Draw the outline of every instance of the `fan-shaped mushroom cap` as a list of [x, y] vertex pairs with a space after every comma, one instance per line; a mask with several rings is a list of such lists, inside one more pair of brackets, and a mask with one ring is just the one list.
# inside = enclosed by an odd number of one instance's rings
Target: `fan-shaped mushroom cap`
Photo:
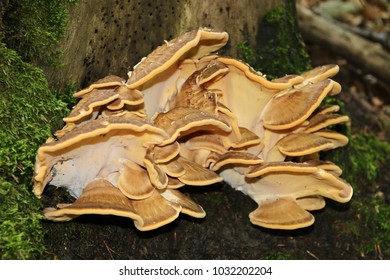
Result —
[[287, 172], [285, 173], [293, 172], [308, 173], [312, 173], [317, 172], [318, 168], [314, 166], [312, 166], [306, 163], [286, 162], [264, 162], [259, 164], [258, 164], [248, 168], [248, 169], [245, 175], [249, 178], [253, 178], [261, 176], [268, 173], [275, 172]]
[[[340, 178], [322, 169], [316, 168], [316, 172], [308, 172], [313, 168], [309, 166], [307, 167], [297, 166], [294, 171], [292, 168], [291, 171], [268, 172], [258, 179], [258, 184], [262, 186], [258, 189], [264, 193], [256, 195], [258, 202], [269, 196], [291, 196], [295, 198], [316, 195], [321, 195], [339, 202], [348, 202], [352, 195], [352, 189], [350, 185]], [[270, 194], [266, 194], [268, 189]]]
[[164, 129], [169, 136], [169, 138], [159, 145], [162, 146], [169, 144], [176, 140], [180, 136], [182, 136], [187, 134], [192, 133], [197, 130], [201, 130], [205, 131], [212, 130], [217, 130], [225, 132], [230, 132], [231, 128], [226, 124], [217, 118], [207, 113], [200, 111], [196, 109], [183, 107], [178, 107], [173, 109], [166, 113], [160, 113], [154, 121], [156, 125]]
[[118, 76], [113, 75], [109, 75], [105, 77], [101, 79], [100, 79], [92, 84], [87, 88], [77, 92], [74, 95], [74, 97], [79, 98], [95, 89], [113, 87], [119, 86], [123, 84], [124, 84], [125, 80], [122, 78]]
[[306, 161], [306, 163], [321, 169], [323, 169], [327, 171], [336, 175], [337, 176], [341, 176], [342, 172], [342, 169], [338, 166], [332, 162], [328, 161], [315, 160], [313, 159], [311, 160]]
[[[166, 138], [166, 134], [161, 128], [137, 119], [127, 118], [123, 116], [110, 116], [110, 117], [98, 119], [79, 126], [70, 131], [56, 141], [50, 142], [43, 145], [38, 149], [34, 174], [34, 192], [37, 196], [41, 195], [46, 184], [53, 179], [57, 184], [71, 185], [74, 190], [73, 195], [77, 197], [81, 192], [82, 188], [91, 180], [95, 178], [100, 169], [104, 167], [106, 163], [113, 159], [122, 157], [130, 159], [139, 164], [142, 164], [145, 153], [144, 145], [152, 145], [161, 143]], [[126, 147], [134, 147], [134, 150], [130, 150]], [[56, 166], [54, 171], [50, 170]], [[93, 166], [90, 162], [94, 162]], [[49, 174], [53, 171], [53, 175]]]
[[218, 32], [206, 29], [198, 29], [186, 33], [174, 39], [159, 47], [150, 54], [137, 65], [132, 72], [129, 72], [129, 77], [127, 84], [132, 88], [137, 88], [157, 75], [166, 70], [174, 64], [181, 60], [188, 58], [196, 59], [212, 52], [216, 51], [225, 45], [228, 39], [228, 34], [225, 32]]
[[132, 205], [135, 211], [143, 220], [134, 220], [135, 227], [142, 231], [146, 231], [155, 229], [170, 223], [178, 217], [182, 209], [181, 205], [177, 203], [165, 199], [156, 189], [151, 196], [143, 200], [133, 200]]
[[249, 214], [250, 220], [253, 224], [268, 228], [275, 229], [288, 229], [288, 230], [310, 226], [314, 223], [314, 218], [312, 214], [302, 208], [294, 199], [288, 198], [279, 198], [263, 202], [257, 209]]
[[171, 178], [173, 177], [168, 176], [168, 182], [167, 189], [177, 189], [183, 187], [185, 184], [181, 182], [176, 178]]
[[172, 190], [168, 190], [161, 194], [154, 189], [151, 195], [144, 199], [134, 200], [129, 199], [117, 188], [107, 181], [102, 179], [97, 179], [88, 184], [79, 198], [72, 204], [61, 204], [59, 209], [51, 208], [46, 208], [44, 212], [45, 219], [56, 221], [68, 221], [85, 214], [113, 215], [130, 218], [134, 221], [135, 226], [141, 231], [152, 230], [169, 223], [176, 219], [181, 212], [199, 218], [205, 217], [205, 213], [202, 208], [188, 197], [178, 191]]
[[206, 216], [206, 214], [202, 207], [193, 201], [191, 198], [184, 194], [179, 191], [170, 189], [172, 190], [166, 190], [160, 194], [165, 198], [165, 199], [174, 203], [178, 204], [182, 207], [181, 212], [190, 216], [198, 218], [202, 218]]
[[217, 153], [222, 154], [227, 152], [229, 147], [225, 145], [225, 143], [223, 140], [220, 135], [213, 134], [207, 133], [208, 134], [204, 134], [196, 135], [191, 137], [187, 140], [182, 143], [182, 146], [185, 146], [186, 149], [191, 150], [200, 150], [202, 149], [212, 151]]
[[296, 203], [301, 207], [306, 210], [311, 211], [319, 210], [325, 207], [326, 203], [324, 198], [322, 196], [318, 195], [313, 195], [315, 196], [310, 196], [299, 198], [296, 199]]
[[121, 85], [114, 87], [110, 87], [106, 88], [102, 87], [98, 89], [94, 89], [91, 91], [83, 95], [83, 97], [75, 106], [68, 116], [63, 120], [66, 122], [74, 122], [78, 121], [84, 117], [90, 115], [95, 108], [99, 108], [101, 106], [106, 105], [108, 109], [113, 110], [118, 110], [122, 108], [125, 104], [132, 105], [138, 105], [143, 103], [143, 95], [140, 91], [136, 90], [132, 90], [128, 89], [125, 85], [121, 84]]
[[[229, 57], [213, 56], [202, 58], [201, 62], [202, 61], [207, 61], [211, 59], [215, 59], [224, 64], [228, 66], [231, 71], [235, 72], [234, 68], [239, 69], [241, 73], [245, 75], [249, 80], [256, 81], [257, 83], [262, 85], [264, 89], [277, 90], [283, 90], [288, 88], [303, 81], [304, 80], [301, 76], [291, 75], [271, 81], [267, 80], [264, 75], [256, 71], [249, 65], [243, 62]], [[229, 103], [228, 107], [230, 108]]]
[[200, 165], [185, 159], [186, 158], [179, 157], [178, 160], [179, 164], [186, 170], [185, 174], [177, 178], [185, 184], [190, 185], [196, 185], [200, 186], [209, 185], [219, 182], [223, 180], [219, 175], [210, 170], [205, 168]]
[[45, 219], [56, 221], [68, 221], [84, 214], [95, 214], [108, 215], [108, 214], [130, 218], [139, 222], [142, 223], [142, 219], [136, 212], [131, 202], [127, 197], [123, 195], [121, 191], [106, 180], [99, 179], [91, 182], [85, 187], [83, 192], [79, 198], [74, 203], [62, 208], [57, 209], [51, 208], [46, 208], [44, 212]]
[[177, 141], [172, 143], [164, 146], [154, 146], [153, 149], [153, 157], [155, 162], [158, 163], [164, 163], [169, 161], [176, 157], [179, 154], [180, 150], [180, 145]]
[[263, 116], [264, 126], [269, 129], [280, 130], [291, 128], [296, 126], [306, 120], [314, 111], [319, 105], [323, 99], [333, 87], [333, 82], [330, 80], [324, 80], [314, 84], [310, 84], [298, 89], [293, 89], [289, 91], [275, 95], [267, 105], [263, 112]]
[[149, 148], [146, 152], [143, 163], [146, 168], [148, 172], [149, 178], [151, 182], [156, 188], [160, 189], [164, 189], [167, 187], [168, 183], [168, 179], [167, 175], [163, 170], [160, 165], [156, 164], [153, 157], [152, 149]]
[[239, 142], [235, 143], [232, 143], [232, 147], [236, 149], [252, 146], [257, 145], [261, 143], [261, 140], [259, 136], [253, 132], [248, 129], [243, 127], [239, 127], [240, 134], [241, 138]]
[[181, 87], [179, 92], [171, 98], [171, 103], [173, 103], [169, 105], [170, 108], [179, 107], [188, 107], [193, 108], [207, 112], [213, 115], [217, 114], [217, 106], [218, 98], [217, 93], [211, 90], [207, 90], [204, 84], [213, 80], [216, 80], [228, 72], [229, 70], [224, 64], [214, 60], [212, 61], [203, 68], [191, 74], [186, 80]]
[[353, 192], [351, 186], [332, 172], [330, 172], [307, 163], [281, 162], [264, 162], [252, 167], [248, 168], [245, 175], [236, 169], [226, 169], [222, 171], [220, 175], [234, 188], [243, 192], [248, 195], [258, 203], [259, 208], [250, 214], [251, 221], [255, 224], [270, 228], [289, 229], [294, 229], [310, 225], [315, 220], [304, 210], [312, 210], [321, 209], [324, 205], [324, 201], [317, 196], [326, 197], [341, 202], [349, 202]]
[[178, 157], [170, 161], [160, 164], [161, 167], [164, 172], [168, 175], [175, 178], [182, 176], [186, 173], [186, 171], [184, 167], [178, 162], [179, 157]]
[[327, 105], [320, 107], [315, 111], [315, 114], [329, 114], [338, 112], [340, 110], [340, 106], [338, 105], [331, 104], [327, 104]]
[[345, 123], [349, 121], [349, 117], [347, 116], [336, 114], [332, 114], [328, 113], [328, 114], [321, 113], [315, 115], [311, 118], [310, 118], [308, 126], [303, 130], [308, 133], [320, 130], [330, 125]]
[[330, 78], [337, 74], [339, 71], [339, 66], [334, 64], [330, 64], [328, 65], [324, 65], [316, 67], [310, 70], [300, 74], [300, 76], [304, 78], [306, 84], [307, 83], [313, 83], [324, 80], [328, 78]]
[[212, 164], [211, 169], [212, 170], [216, 171], [223, 167], [224, 166], [233, 164], [235, 166], [247, 165], [247, 166], [251, 165], [255, 165], [263, 162], [264, 161], [255, 155], [247, 152], [237, 151], [228, 151], [222, 155]]
[[344, 145], [348, 143], [348, 139], [342, 135], [335, 132], [333, 133], [319, 132], [317, 135], [317, 131], [315, 134], [311, 133], [298, 133], [290, 134], [283, 138], [276, 144], [281, 153], [288, 156], [300, 156], [312, 154], [317, 152], [336, 148]]
[[121, 159], [123, 165], [119, 171], [119, 175], [117, 184], [120, 191], [127, 197], [131, 199], [137, 199], [135, 200], [144, 199], [150, 197], [153, 193], [155, 189], [150, 180], [147, 171], [143, 168], [137, 164], [128, 160]]
[[122, 109], [125, 105], [129, 105], [134, 106], [142, 104], [144, 100], [143, 98], [143, 94], [138, 90], [134, 89], [130, 89], [125, 85], [120, 85], [122, 86], [117, 87], [115, 91], [119, 93], [119, 98], [116, 100], [107, 105], [108, 110], [118, 110]]
[[348, 144], [349, 140], [346, 136], [338, 132], [327, 129], [323, 129], [316, 131], [312, 134], [332, 140], [335, 145], [334, 148], [344, 146], [347, 144]]

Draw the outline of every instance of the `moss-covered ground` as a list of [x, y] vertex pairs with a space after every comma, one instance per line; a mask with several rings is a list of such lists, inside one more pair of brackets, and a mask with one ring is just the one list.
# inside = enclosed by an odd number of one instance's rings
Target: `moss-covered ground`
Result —
[[[41, 219], [41, 203], [31, 192], [31, 181], [35, 156], [38, 147], [50, 136], [53, 129], [59, 128], [62, 118], [68, 111], [66, 102], [61, 101], [61, 94], [48, 88], [48, 83], [42, 70], [32, 64], [37, 62], [50, 63], [58, 59], [58, 53], [48, 51], [55, 50], [55, 44], [58, 40], [61, 32], [65, 31], [64, 27], [66, 23], [64, 18], [66, 1], [41, 1], [10, 1], [8, 6], [3, 7], [5, 11], [2, 22], [6, 27], [1, 35], [0, 50], [0, 259], [33, 259], [42, 257], [45, 249]], [[30, 16], [21, 17], [22, 13]]]

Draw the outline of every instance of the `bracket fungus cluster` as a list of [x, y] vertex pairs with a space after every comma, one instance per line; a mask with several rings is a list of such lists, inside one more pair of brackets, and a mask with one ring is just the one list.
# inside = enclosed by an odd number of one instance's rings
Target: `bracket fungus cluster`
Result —
[[352, 195], [352, 187], [340, 177], [341, 169], [333, 163], [319, 160], [319, 152], [347, 145], [348, 140], [345, 136], [327, 128], [331, 125], [349, 122], [348, 117], [337, 114], [339, 107], [335, 105], [321, 106], [323, 98], [339, 94], [341, 86], [330, 78], [338, 72], [338, 65], [321, 66], [300, 75], [289, 75], [270, 81], [243, 62], [232, 58], [219, 56], [214, 53], [228, 42], [228, 33], [199, 29], [187, 33], [160, 46], [135, 66], [127, 81], [117, 76], [107, 76], [75, 94], [80, 100], [64, 120], [66, 125], [38, 149], [36, 160], [33, 191], [39, 198], [48, 184], [66, 188], [76, 201], [44, 209], [44, 217], [54, 221], [67, 221], [84, 214], [110, 214], [131, 218], [138, 230], [151, 230], [171, 222], [182, 213], [199, 218], [204, 217], [205, 213], [201, 206], [179, 190], [183, 185], [204, 186], [224, 180], [234, 188], [250, 196], [259, 205], [249, 216], [251, 222], [262, 227], [278, 229], [294, 229], [309, 226], [315, 221], [310, 211], [324, 208], [326, 197], [342, 203], [349, 201]]

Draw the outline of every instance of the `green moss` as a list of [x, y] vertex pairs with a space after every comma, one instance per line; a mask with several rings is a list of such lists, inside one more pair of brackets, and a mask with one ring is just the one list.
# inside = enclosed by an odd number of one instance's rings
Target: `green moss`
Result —
[[62, 122], [61, 118], [68, 113], [66, 104], [56, 99], [48, 87], [47, 81], [42, 71], [24, 62], [16, 52], [7, 48], [0, 42], [0, 159], [0, 255], [2, 259], [28, 259], [37, 257], [43, 250], [42, 235], [39, 222], [40, 218], [39, 202], [33, 195], [31, 191], [31, 179], [33, 172], [33, 164], [37, 148], [43, 143], [50, 134], [52, 126], [59, 126]]
[[386, 203], [380, 188], [386, 184], [386, 174], [388, 171], [387, 163], [390, 162], [390, 145], [377, 139], [375, 136], [368, 134], [360, 134], [353, 136], [349, 136], [351, 142], [345, 147], [326, 153], [326, 159], [333, 161], [343, 169], [343, 178], [347, 180], [354, 188], [354, 195], [350, 204], [350, 210], [354, 215], [353, 219], [335, 225], [338, 233], [347, 236], [356, 240], [355, 245], [357, 250], [362, 258], [385, 258], [390, 256], [390, 205]]
[[3, 19], [4, 32], [0, 46], [0, 179], [0, 259], [30, 259], [39, 258], [44, 250], [43, 235], [40, 222], [41, 218], [41, 207], [40, 202], [31, 192], [31, 179], [33, 172], [33, 165], [37, 147], [42, 144], [51, 133], [51, 128], [59, 128], [62, 123], [61, 118], [69, 112], [65, 103], [59, 100], [70, 101], [69, 94], [62, 94], [49, 90], [47, 81], [42, 71], [28, 63], [57, 65], [61, 54], [55, 47], [66, 31], [68, 11], [68, 4], [76, 1], [63, 0], [55, 1], [48, 0], [20, 1], [10, 1], [6, 8]]
[[267, 260], [293, 260], [298, 259], [291, 254], [286, 252], [274, 251], [275, 252], [271, 252], [266, 255], [262, 257], [262, 259]]
[[358, 248], [362, 257], [366, 257], [368, 255], [376, 255], [377, 258], [388, 258], [390, 254], [390, 206], [384, 202], [383, 196], [378, 198], [363, 198], [355, 201], [353, 206], [356, 210], [358, 220], [361, 224], [359, 233], [360, 239], [359, 248]]
[[246, 42], [242, 43], [237, 46], [239, 50], [239, 57], [257, 70], [267, 75], [268, 78], [271, 79], [284, 76], [286, 74], [298, 74], [310, 69], [311, 67], [310, 59], [305, 49], [304, 43], [297, 26], [295, 15], [295, 7], [292, 1], [286, 1], [286, 8], [280, 7], [273, 9], [264, 16], [260, 22], [259, 27], [259, 32], [257, 36], [257, 45], [255, 50], [249, 48]]
[[54, 1], [50, 0], [20, 0], [11, 2], [4, 16], [5, 33], [4, 42], [8, 48], [16, 50], [21, 56], [24, 61], [37, 63], [41, 64], [58, 65], [61, 52], [56, 47], [57, 43], [65, 34], [67, 26], [68, 14], [68, 5], [77, 1], [75, 0], [58, 0]]
[[326, 153], [325, 158], [334, 162], [342, 168], [343, 172], [343, 176], [348, 182], [354, 186], [355, 194], [360, 191], [359, 186], [365, 186], [367, 191], [368, 186], [373, 184], [377, 178], [378, 175], [386, 162], [390, 162], [390, 145], [379, 140], [374, 136], [367, 134], [362, 134], [354, 136], [349, 135], [349, 144], [341, 149], [334, 150]]
[[29, 190], [27, 185], [17, 184], [13, 182], [8, 182], [0, 179], [0, 209], [1, 213], [0, 218], [0, 255], [1, 259], [34, 259], [39, 257], [44, 251], [43, 237], [40, 222], [41, 218], [40, 211], [40, 205], [38, 200], [33, 198]]

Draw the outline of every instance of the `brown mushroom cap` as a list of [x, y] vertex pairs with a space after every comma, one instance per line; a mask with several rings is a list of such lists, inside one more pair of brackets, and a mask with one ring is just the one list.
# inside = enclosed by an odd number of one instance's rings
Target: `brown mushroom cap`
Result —
[[257, 145], [261, 143], [261, 140], [259, 136], [255, 133], [246, 128], [242, 127], [239, 127], [240, 134], [241, 138], [239, 142], [236, 143], [232, 143], [232, 147], [236, 149], [252, 146]]
[[347, 116], [340, 115], [336, 114], [317, 114], [310, 118], [309, 123], [304, 130], [304, 131], [308, 133], [320, 130], [330, 125], [340, 124], [342, 123], [346, 123], [349, 121], [349, 117]]
[[146, 231], [155, 229], [170, 223], [178, 217], [182, 209], [179, 203], [172, 202], [164, 198], [159, 192], [155, 190], [152, 195], [146, 199], [142, 200], [133, 200], [132, 205], [135, 211], [143, 220], [134, 220], [135, 227], [142, 231]]
[[326, 203], [324, 198], [322, 196], [318, 195], [313, 195], [315, 196], [310, 196], [299, 198], [296, 199], [296, 203], [301, 207], [306, 210], [311, 211], [319, 210], [325, 207]]
[[161, 166], [154, 161], [152, 149], [148, 148], [146, 152], [144, 159], [144, 165], [147, 170], [148, 175], [151, 182], [157, 189], [164, 189], [167, 187], [168, 183], [168, 179], [167, 175], [164, 171]]
[[287, 162], [262, 162], [264, 163], [257, 164], [247, 169], [245, 176], [249, 178], [253, 178], [257, 177], [273, 172], [287, 172], [285, 173], [293, 172], [308, 173], [310, 174], [316, 172], [318, 168], [309, 164], [305, 163]]
[[190, 216], [197, 218], [202, 218], [206, 216], [206, 214], [202, 207], [195, 202], [188, 196], [179, 191], [171, 189], [170, 190], [166, 190], [160, 194], [165, 198], [165, 199], [174, 203], [178, 204], [182, 207], [181, 212]]
[[288, 172], [284, 171], [279, 171], [269, 172], [257, 178], [259, 185], [263, 186], [258, 189], [264, 192], [258, 194], [258, 202], [269, 196], [291, 196], [295, 198], [317, 195], [324, 196], [339, 202], [348, 202], [352, 195], [352, 187], [342, 179], [322, 169], [316, 168], [316, 172], [307, 172], [313, 168], [311, 167], [303, 167], [298, 165], [294, 168], [290, 169]]
[[146, 170], [137, 164], [128, 160], [122, 160], [123, 166], [119, 171], [119, 175], [117, 184], [120, 191], [128, 198], [137, 200], [146, 198], [150, 197], [153, 193], [155, 189], [151, 182], [150, 182], [148, 174]]
[[217, 109], [218, 95], [215, 91], [206, 89], [204, 84], [211, 81], [216, 80], [222, 76], [230, 70], [224, 64], [214, 60], [201, 69], [192, 73], [186, 80], [181, 87], [179, 92], [171, 98], [171, 108], [178, 107], [188, 107], [193, 108], [210, 113], [210, 114], [215, 115], [217, 114]]
[[125, 105], [129, 105], [133, 106], [142, 104], [144, 102], [143, 95], [139, 90], [133, 89], [129, 89], [126, 85], [122, 85], [118, 87], [117, 87], [115, 91], [119, 93], [119, 98], [113, 102], [112, 102], [106, 106], [110, 110], [117, 110], [122, 109]]
[[309, 117], [319, 105], [325, 96], [329, 93], [333, 86], [333, 82], [330, 80], [324, 80], [314, 84], [310, 84], [300, 88], [291, 90], [287, 92], [275, 95], [267, 105], [263, 113], [263, 118], [264, 126], [269, 129], [278, 130], [288, 129], [299, 125]]
[[175, 178], [182, 176], [186, 173], [186, 169], [182, 166], [178, 160], [181, 157], [178, 157], [168, 162], [162, 163], [160, 165], [163, 171], [168, 175]]
[[315, 219], [312, 214], [302, 208], [294, 199], [288, 198], [278, 198], [266, 201], [265, 201], [254, 211], [249, 214], [250, 220], [253, 224], [268, 228], [275, 229], [283, 229], [290, 230], [309, 226], [313, 224]]
[[263, 160], [257, 156], [247, 152], [237, 151], [228, 151], [222, 155], [212, 164], [211, 169], [211, 170], [216, 171], [223, 167], [224, 166], [229, 165], [240, 166], [245, 165], [243, 166], [255, 165], [263, 162]]
[[169, 161], [176, 157], [179, 154], [180, 150], [180, 145], [177, 141], [172, 143], [164, 146], [154, 146], [153, 149], [153, 154], [154, 162], [157, 163], [164, 163]]
[[93, 90], [85, 94], [83, 99], [80, 100], [75, 106], [67, 117], [63, 119], [66, 122], [75, 122], [86, 116], [91, 114], [94, 108], [102, 106], [107, 104], [113, 101], [119, 97], [119, 94], [114, 91], [114, 89], [109, 89], [101, 90], [93, 89]]
[[329, 114], [338, 112], [340, 110], [340, 106], [338, 105], [331, 104], [327, 104], [327, 105], [320, 107], [317, 110], [316, 108], [315, 114]]
[[128, 89], [125, 85], [121, 85], [116, 87], [95, 89], [83, 95], [83, 97], [75, 106], [70, 113], [64, 120], [66, 122], [76, 122], [92, 113], [94, 109], [106, 105], [108, 109], [113, 110], [118, 110], [122, 108], [125, 104], [132, 105], [138, 105], [143, 103], [143, 94], [137, 90], [132, 90]]
[[123, 195], [121, 191], [106, 180], [99, 179], [91, 182], [85, 187], [83, 192], [79, 198], [74, 203], [62, 208], [57, 209], [51, 208], [46, 208], [44, 212], [44, 218], [55, 221], [68, 221], [84, 214], [116, 215], [133, 219], [141, 223], [143, 219], [137, 213], [131, 202], [127, 197]]
[[178, 159], [179, 164], [186, 170], [185, 174], [177, 178], [182, 182], [187, 185], [200, 186], [209, 185], [220, 182], [224, 179], [214, 172], [210, 170], [205, 168], [198, 164], [190, 161], [180, 156]]
[[217, 130], [230, 133], [231, 129], [228, 125], [217, 118], [205, 112], [196, 109], [183, 107], [178, 107], [173, 109], [166, 113], [159, 113], [154, 121], [154, 123], [158, 126], [164, 129], [169, 136], [169, 138], [159, 145], [163, 146], [171, 143], [181, 136], [192, 133], [198, 130], [207, 131], [213, 131]]
[[[45, 186], [52, 178], [49, 172], [55, 164], [57, 170], [67, 170], [68, 172], [70, 167], [74, 172], [84, 173], [85, 181], [79, 183], [81, 184], [88, 183], [89, 176], [93, 176], [89, 170], [96, 169], [94, 172], [98, 172], [98, 167], [97, 163], [102, 164], [107, 160], [119, 154], [123, 157], [127, 157], [138, 163], [142, 163], [145, 151], [143, 146], [148, 144], [152, 145], [161, 143], [166, 137], [165, 132], [160, 128], [153, 125], [137, 119], [127, 118], [123, 116], [110, 116], [110, 117], [98, 119], [77, 127], [67, 133], [56, 141], [49, 142], [43, 145], [38, 149], [34, 175], [34, 193], [39, 197], [42, 193]], [[139, 147], [138, 150], [130, 151], [125, 148], [128, 146]], [[77, 168], [74, 166], [74, 161], [78, 161], [81, 166]], [[87, 164], [90, 160], [95, 160], [95, 165]], [[82, 179], [82, 176], [74, 174], [77, 178]], [[60, 172], [55, 175], [60, 176], [64, 172]], [[100, 149], [98, 154], [93, 149]], [[69, 183], [72, 179], [69, 173]]]
[[[324, 205], [324, 200], [318, 196], [329, 198], [342, 203], [349, 201], [353, 192], [351, 186], [332, 172], [330, 172], [307, 163], [279, 162], [265, 162], [249, 168], [244, 176], [242, 171], [235, 171], [231, 169], [224, 170], [221, 174], [226, 182], [231, 184], [233, 188], [240, 190], [256, 201], [259, 205], [258, 209], [250, 214], [251, 221], [255, 224], [270, 228], [287, 229], [293, 229], [308, 226], [314, 221], [310, 214], [306, 210], [314, 210], [321, 209]], [[321, 165], [317, 166], [326, 166], [326, 164]]]
[[44, 214], [47, 219], [55, 221], [68, 221], [84, 214], [115, 215], [130, 218], [134, 221], [135, 226], [141, 231], [152, 230], [169, 223], [176, 219], [183, 208], [179, 203], [183, 204], [184, 208], [183, 213], [187, 213], [195, 217], [203, 217], [201, 207], [188, 198], [186, 198], [175, 191], [167, 200], [155, 190], [148, 198], [137, 200], [130, 200], [117, 188], [107, 181], [101, 179], [93, 181], [85, 187], [81, 196], [72, 204], [64, 205], [58, 205], [62, 207], [58, 209], [49, 208], [45, 209]]
[[109, 75], [105, 77], [101, 79], [100, 79], [92, 84], [87, 88], [75, 93], [73, 97], [79, 98], [95, 89], [104, 88], [114, 87], [119, 86], [124, 84], [125, 80], [122, 78], [118, 76], [113, 75]]
[[313, 160], [310, 160], [306, 161], [306, 163], [321, 169], [323, 169], [337, 176], [341, 176], [342, 174], [342, 169], [338, 166], [332, 162], [328, 161], [324, 161], [312, 159]]
[[[283, 90], [288, 88], [303, 81], [303, 77], [299, 76], [292, 75], [270, 81], [266, 79], [264, 75], [256, 71], [249, 65], [241, 61], [228, 57], [223, 57], [219, 56], [213, 58], [217, 59], [219, 62], [223, 63], [229, 67], [230, 71], [232, 71], [234, 67], [238, 69], [250, 80], [255, 81], [259, 84], [261, 84], [264, 88], [272, 90]], [[214, 56], [209, 56], [211, 57], [205, 57], [201, 59], [204, 61], [210, 60]]]
[[276, 144], [281, 153], [288, 156], [301, 156], [308, 155], [322, 151], [336, 148], [345, 145], [349, 139], [335, 132], [331, 132], [327, 133], [322, 131], [318, 133], [298, 133], [290, 134], [283, 138]]
[[202, 149], [212, 151], [221, 154], [226, 153], [228, 148], [220, 135], [213, 134], [209, 133], [205, 133], [203, 134], [195, 135], [191, 137], [187, 140], [182, 143], [182, 145], [184, 145], [186, 149], [194, 151], [195, 150], [200, 150]]
[[331, 64], [327, 65], [322, 65], [300, 74], [301, 77], [303, 77], [306, 83], [313, 83], [324, 80], [328, 78], [330, 78], [337, 74], [339, 71], [339, 66], [334, 64]]
[[168, 176], [168, 182], [167, 189], [177, 189], [183, 187], [185, 184], [181, 182], [176, 178], [175, 178]]
[[167, 69], [180, 60], [187, 58], [191, 58], [196, 59], [219, 49], [227, 43], [228, 35], [226, 32], [217, 32], [205, 29], [198, 29], [186, 33], [170, 41], [159, 47], [150, 54], [137, 65], [135, 66], [133, 71], [129, 73], [129, 78], [127, 82], [130, 88], [135, 88], [139, 87], [143, 84]]
[[314, 134], [318, 136], [326, 138], [334, 142], [334, 148], [344, 146], [348, 144], [349, 140], [346, 136], [338, 132], [327, 129], [323, 129], [316, 131], [312, 134]]

